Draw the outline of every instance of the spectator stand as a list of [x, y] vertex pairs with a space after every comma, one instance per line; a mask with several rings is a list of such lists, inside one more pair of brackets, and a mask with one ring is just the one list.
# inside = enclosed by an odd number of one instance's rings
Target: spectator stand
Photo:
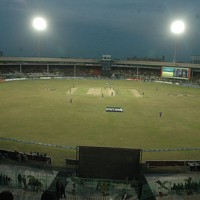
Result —
[[12, 188], [21, 189], [25, 190], [38, 192], [41, 191], [48, 189], [51, 184], [57, 175], [58, 171], [50, 169], [46, 169], [38, 168], [30, 166], [24, 166], [9, 164], [1, 164], [0, 173], [0, 187]]
[[33, 164], [44, 165], [51, 165], [52, 160], [50, 156], [49, 158], [44, 152], [44, 154], [37, 152], [31, 153], [24, 153], [16, 151], [5, 150], [1, 149], [0, 152], [0, 160], [7, 159], [14, 160], [20, 162], [22, 161], [25, 162], [31, 161]]
[[198, 166], [200, 166], [200, 160], [147, 160], [145, 163], [147, 168], [158, 167], [176, 166], [186, 166], [184, 167], [190, 166], [191, 169], [191, 166], [195, 167], [196, 165], [198, 171]]
[[176, 196], [179, 196], [174, 199], [180, 199], [180, 196], [185, 198], [186, 200], [186, 196], [191, 195], [198, 195], [199, 197], [200, 191], [200, 176], [195, 174], [189, 174], [191, 175], [185, 174], [180, 175], [174, 174], [164, 174], [162, 175], [154, 176], [154, 177], [150, 175], [146, 175], [146, 179], [148, 180], [148, 184], [144, 185], [142, 189], [142, 196], [144, 199], [147, 198], [150, 193], [150, 191], [152, 192], [154, 196], [158, 196], [160, 197], [164, 196], [168, 196], [168, 198]]

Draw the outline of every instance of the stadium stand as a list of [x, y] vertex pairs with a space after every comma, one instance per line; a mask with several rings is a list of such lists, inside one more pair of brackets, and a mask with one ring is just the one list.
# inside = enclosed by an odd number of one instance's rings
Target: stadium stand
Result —
[[[97, 200], [118, 199], [154, 199], [165, 195], [170, 198], [170, 195], [179, 195], [177, 199], [181, 196], [186, 195], [199, 195], [200, 191], [200, 176], [195, 172], [199, 170], [199, 161], [166, 160], [160, 161], [150, 160], [145, 162], [145, 167], [163, 167], [178, 166], [179, 170], [184, 169], [187, 173], [177, 177], [174, 172], [163, 178], [160, 174], [154, 174], [154, 177], [146, 175], [144, 167], [142, 176], [137, 179], [131, 180], [114, 180], [106, 179], [84, 178], [78, 177], [77, 171], [78, 161], [74, 159], [65, 159], [66, 168], [62, 169], [54, 169], [48, 172], [47, 168], [52, 162], [52, 158], [38, 152], [25, 153], [1, 149], [0, 152], [1, 167], [6, 166], [0, 170], [0, 188], [4, 189], [5, 185], [9, 189], [13, 189], [14, 195], [17, 199], [23, 199], [22, 194], [28, 195], [27, 199], [31, 200], [30, 196], [37, 196], [37, 199], [55, 199], [56, 184], [57, 180], [61, 180], [64, 184], [64, 189], [68, 199], [93, 199]], [[82, 77], [103, 78], [102, 73], [102, 67], [99, 60], [85, 59], [68, 59], [28, 58], [2, 58], [0, 61], [0, 79], [19, 78], [61, 77]], [[173, 63], [160, 62], [154, 61], [129, 61], [113, 61], [109, 73], [111, 76], [105, 78], [124, 79], [138, 79], [146, 81], [151, 81], [160, 80], [162, 66], [173, 66]], [[190, 67], [196, 69], [192, 71], [192, 81], [197, 84], [200, 84], [200, 65], [190, 64], [185, 64], [186, 67]], [[28, 168], [27, 170], [21, 166], [28, 161], [41, 164], [39, 169]], [[18, 177], [19, 173], [26, 175], [27, 187], [20, 186]], [[15, 170], [13, 166], [9, 167], [6, 162], [9, 159], [15, 161]], [[184, 63], [176, 64], [182, 66]], [[30, 195], [30, 191], [35, 193]], [[20, 167], [16, 166], [20, 163]]]
[[10, 159], [20, 161], [29, 161], [42, 162], [47, 164], [51, 164], [51, 158], [49, 157], [44, 153], [44, 154], [37, 152], [31, 153], [33, 152], [29, 153], [24, 153], [16, 151], [2, 150], [0, 150], [0, 160], [5, 159], [3, 158]]

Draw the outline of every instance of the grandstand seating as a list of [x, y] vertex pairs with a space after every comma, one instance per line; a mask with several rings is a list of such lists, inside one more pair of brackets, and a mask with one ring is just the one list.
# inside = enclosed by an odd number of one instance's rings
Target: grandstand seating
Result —
[[38, 162], [42, 162], [47, 164], [51, 164], [51, 157], [46, 156], [46, 154], [41, 154], [37, 152], [33, 153], [24, 153], [16, 151], [5, 150], [1, 149], [0, 152], [0, 159], [4, 159], [4, 158], [20, 161], [27, 161], [29, 160]]
[[[23, 65], [23, 66], [20, 74], [19, 67], [20, 66], [0, 66], [0, 76], [6, 78], [20, 78], [25, 77], [29, 78], [50, 77], [101, 77], [101, 70], [99, 66], [78, 66], [76, 67], [72, 66], [54, 65], [50, 66], [48, 70], [47, 71], [47, 66], [41, 65], [42, 66], [36, 65]], [[115, 75], [114, 78], [121, 78], [125, 79], [130, 78], [135, 78], [153, 80], [160, 78], [160, 70], [146, 69], [140, 69], [137, 74], [136, 68], [122, 68], [124, 69], [113, 68], [110, 73]]]

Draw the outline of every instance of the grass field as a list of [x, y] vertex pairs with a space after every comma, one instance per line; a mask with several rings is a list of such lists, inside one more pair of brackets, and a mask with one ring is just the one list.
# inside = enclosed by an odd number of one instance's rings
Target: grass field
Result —
[[[200, 89], [164, 84], [145, 82], [118, 80], [79, 80], [71, 79], [69, 80], [35, 80], [0, 83], [0, 137], [4, 137], [62, 145], [73, 146], [87, 145], [96, 146], [123, 147], [131, 148], [152, 149], [179, 148], [191, 148], [200, 147]], [[25, 144], [0, 140], [0, 147], [4, 149], [18, 150], [24, 152], [35, 151], [44, 152], [53, 157], [53, 162], [59, 165], [64, 164], [64, 158], [72, 156], [73, 151]], [[199, 159], [200, 151], [177, 151], [175, 152], [147, 153], [143, 154], [143, 159]], [[123, 108], [124, 113], [109, 113], [104, 111], [107, 106], [118, 106]], [[163, 117], [158, 116], [162, 110]]]

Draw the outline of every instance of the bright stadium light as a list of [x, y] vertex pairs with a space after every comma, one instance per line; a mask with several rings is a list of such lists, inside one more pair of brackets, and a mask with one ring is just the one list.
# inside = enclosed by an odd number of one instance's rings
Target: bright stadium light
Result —
[[[37, 17], [33, 19], [32, 24], [33, 28], [39, 32], [41, 32], [45, 30], [46, 30], [47, 26], [47, 23], [45, 19], [41, 17]], [[40, 35], [39, 33], [38, 40], [37, 55], [39, 58], [40, 56]]]
[[184, 32], [185, 28], [185, 24], [181, 21], [179, 20], [175, 21], [171, 24], [171, 32], [176, 34], [180, 34]]
[[36, 17], [35, 19], [34, 17], [32, 24], [34, 28], [38, 31], [42, 31], [46, 29], [47, 25], [46, 20], [44, 18], [40, 17]]
[[[178, 35], [182, 34], [185, 30], [185, 26], [184, 22], [180, 20], [178, 20], [174, 21], [171, 25], [171, 32], [177, 35]], [[176, 60], [177, 45], [176, 38], [175, 40], [175, 45], [174, 54], [173, 61], [175, 64]]]

